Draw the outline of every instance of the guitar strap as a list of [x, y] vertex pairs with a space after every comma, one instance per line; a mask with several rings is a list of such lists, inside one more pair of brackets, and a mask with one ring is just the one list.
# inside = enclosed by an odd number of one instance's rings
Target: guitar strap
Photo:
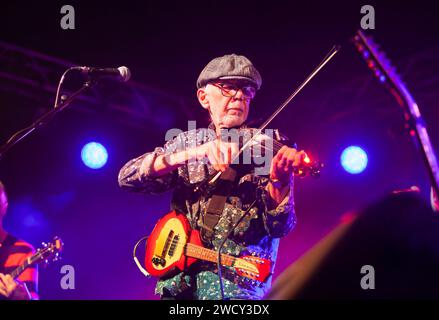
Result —
[[228, 196], [231, 194], [237, 174], [236, 170], [229, 166], [221, 175], [218, 180], [212, 195], [209, 201], [206, 209], [202, 216], [201, 236], [202, 240], [206, 243], [210, 243], [213, 237], [214, 232], [214, 228], [217, 224], [223, 212]]
[[1, 246], [0, 249], [0, 272], [3, 272], [4, 265], [9, 255], [9, 250], [6, 250], [10, 247], [18, 240], [17, 238], [9, 234], [8, 234], [4, 241], [3, 241]]

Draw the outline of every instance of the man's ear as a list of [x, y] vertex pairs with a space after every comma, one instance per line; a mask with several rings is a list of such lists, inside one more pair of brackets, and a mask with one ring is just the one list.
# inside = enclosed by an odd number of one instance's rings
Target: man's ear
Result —
[[206, 87], [204, 87], [197, 90], [197, 96], [198, 100], [203, 108], [208, 110], [209, 108], [209, 101], [207, 96]]

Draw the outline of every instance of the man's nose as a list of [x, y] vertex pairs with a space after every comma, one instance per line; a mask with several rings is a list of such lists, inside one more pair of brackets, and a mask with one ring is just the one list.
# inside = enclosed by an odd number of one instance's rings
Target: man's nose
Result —
[[239, 89], [238, 90], [233, 98], [233, 99], [238, 100], [243, 100], [244, 97], [245, 99], [245, 97], [241, 88]]

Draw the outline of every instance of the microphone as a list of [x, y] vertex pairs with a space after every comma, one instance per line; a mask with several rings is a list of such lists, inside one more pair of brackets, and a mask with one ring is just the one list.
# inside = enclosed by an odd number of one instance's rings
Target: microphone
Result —
[[114, 77], [118, 80], [122, 82], [125, 82], [129, 80], [131, 76], [131, 72], [130, 71], [127, 67], [123, 66], [122, 66], [118, 68], [100, 68], [81, 66], [83, 67], [79, 66], [78, 67], [74, 67], [71, 69], [81, 71], [82, 73], [92, 77]]

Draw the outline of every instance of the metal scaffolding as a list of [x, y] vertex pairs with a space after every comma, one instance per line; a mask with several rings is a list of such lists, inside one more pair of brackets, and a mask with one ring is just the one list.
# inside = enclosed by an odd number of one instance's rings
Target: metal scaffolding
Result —
[[[321, 115], [320, 121], [325, 120], [334, 121], [366, 110], [378, 117], [386, 117], [390, 114], [400, 112], [394, 105], [396, 104], [390, 94], [386, 93], [386, 89], [380, 90], [381, 86], [368, 69], [359, 56], [358, 63], [355, 70], [350, 78], [337, 84], [330, 85], [318, 98], [319, 103], [316, 103], [319, 109], [315, 113]], [[398, 73], [406, 84], [408, 88], [420, 105], [421, 109], [430, 113], [435, 112], [439, 98], [439, 47], [433, 47], [397, 60], [392, 60], [392, 65], [396, 68]]]
[[[86, 94], [79, 96], [74, 103], [74, 109], [83, 112], [104, 112], [108, 115], [113, 116], [115, 120], [135, 127], [152, 128], [165, 125], [172, 126], [177, 119], [185, 119], [190, 117], [189, 109], [184, 99], [161, 90], [156, 89], [134, 81], [123, 83], [105, 79]], [[37, 105], [48, 102], [47, 109], [53, 104], [58, 83], [61, 76], [67, 68], [77, 65], [69, 61], [47, 55], [0, 41], [0, 92], [28, 98]], [[66, 89], [62, 92], [68, 95], [75, 90], [66, 84]]]

